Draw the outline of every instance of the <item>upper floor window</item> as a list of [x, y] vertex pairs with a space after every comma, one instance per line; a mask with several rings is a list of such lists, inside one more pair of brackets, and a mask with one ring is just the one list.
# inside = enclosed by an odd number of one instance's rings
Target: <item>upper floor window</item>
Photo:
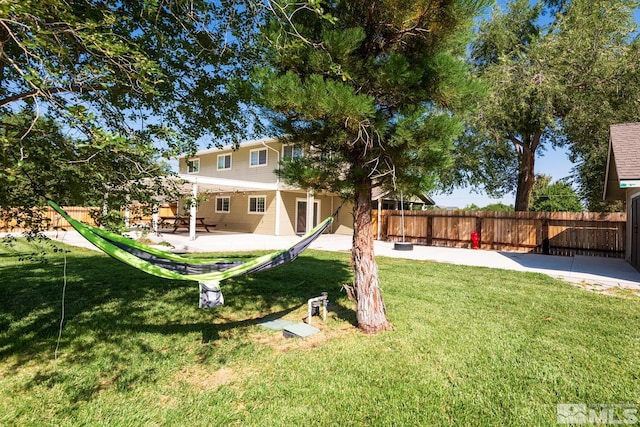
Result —
[[220, 170], [231, 169], [232, 160], [232, 156], [229, 152], [228, 154], [221, 154], [217, 156], [217, 169]]
[[190, 174], [195, 174], [199, 173], [200, 164], [200, 160], [201, 159], [197, 158], [186, 159], [187, 169], [187, 173]]
[[250, 167], [262, 166], [267, 165], [267, 148], [262, 148], [260, 149], [255, 149], [250, 151]]
[[298, 158], [302, 157], [302, 148], [291, 144], [288, 145], [284, 145], [283, 148], [283, 158]]
[[230, 197], [216, 197], [216, 209], [215, 209], [217, 213], [229, 213], [230, 211]]
[[249, 210], [248, 208], [249, 213], [257, 214], [266, 213], [266, 196], [249, 196]]

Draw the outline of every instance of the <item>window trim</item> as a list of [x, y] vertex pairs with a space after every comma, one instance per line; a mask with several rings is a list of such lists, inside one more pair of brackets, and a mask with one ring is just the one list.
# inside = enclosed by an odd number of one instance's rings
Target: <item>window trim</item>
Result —
[[[199, 157], [195, 157], [193, 158], [188, 158], [185, 160], [186, 170], [187, 174], [199, 174], [200, 168], [200, 159]], [[190, 170], [190, 163], [194, 166], [193, 169], [195, 170]]]
[[[286, 155], [284, 150], [291, 146], [292, 155], [289, 157], [292, 159], [299, 158], [303, 157], [303, 148], [298, 146], [297, 148], [295, 144], [283, 144], [282, 149], [282, 153], [281, 155], [283, 159], [284, 159]], [[299, 154], [295, 155], [296, 148], [298, 151], [299, 149]]]
[[[218, 213], [230, 213], [230, 197], [228, 196], [216, 196], [215, 201], [215, 212]], [[224, 200], [226, 199], [227, 201], [227, 210], [224, 210], [224, 202], [223, 203], [222, 207], [223, 207], [222, 211], [218, 209], [218, 200]]]
[[[265, 148], [259, 148], [250, 150], [249, 155], [249, 166], [250, 168], [259, 167], [263, 167], [268, 165], [268, 150], [265, 146]], [[258, 154], [258, 163], [254, 165], [253, 163], [252, 165], [252, 154], [255, 152], [259, 153], [261, 152], [264, 151], [265, 153], [265, 163], [263, 164], [259, 163], [260, 159], [260, 154]]]
[[[266, 214], [267, 208], [267, 196], [265, 195], [251, 195], [249, 196], [248, 197], [248, 214], [253, 215], [262, 215]], [[264, 210], [262, 211], [257, 211], [259, 210], [253, 211], [251, 209], [251, 200], [253, 199], [263, 199], [264, 201]], [[256, 202], [256, 209], [258, 206], [258, 202]]]
[[[232, 153], [226, 153], [224, 154], [218, 154], [217, 157], [216, 162], [216, 166], [218, 171], [229, 170], [231, 170], [233, 161], [232, 157]], [[224, 167], [220, 168], [220, 159], [221, 157], [225, 157], [226, 159], [227, 155], [229, 158], [229, 166], [228, 168]]]

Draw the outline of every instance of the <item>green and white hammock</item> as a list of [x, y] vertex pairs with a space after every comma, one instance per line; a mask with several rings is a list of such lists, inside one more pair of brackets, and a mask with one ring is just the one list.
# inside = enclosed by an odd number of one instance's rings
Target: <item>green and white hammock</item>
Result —
[[242, 275], [270, 269], [294, 260], [318, 237], [322, 234], [333, 221], [333, 217], [329, 217], [304, 236], [293, 246], [245, 261], [236, 261], [217, 258], [211, 259], [184, 257], [178, 254], [162, 250], [142, 244], [132, 239], [85, 224], [72, 218], [54, 202], [48, 201], [49, 205], [55, 210], [76, 230], [87, 240], [110, 256], [118, 260], [149, 274], [168, 279], [199, 281], [201, 293], [200, 307], [209, 307], [221, 304], [222, 297], [219, 288], [219, 283], [223, 280]]

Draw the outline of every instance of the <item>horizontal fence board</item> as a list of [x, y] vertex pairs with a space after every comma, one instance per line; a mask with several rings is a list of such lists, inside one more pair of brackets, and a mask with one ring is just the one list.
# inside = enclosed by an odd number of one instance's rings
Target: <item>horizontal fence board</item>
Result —
[[[626, 225], [626, 213], [518, 212], [448, 211], [383, 211], [372, 213], [374, 232], [380, 240], [395, 241], [404, 241], [426, 245], [460, 247], [471, 247], [471, 234], [474, 230], [480, 234], [482, 249], [517, 251], [571, 256], [577, 254], [616, 257], [624, 257]], [[404, 215], [404, 231], [401, 223]]]

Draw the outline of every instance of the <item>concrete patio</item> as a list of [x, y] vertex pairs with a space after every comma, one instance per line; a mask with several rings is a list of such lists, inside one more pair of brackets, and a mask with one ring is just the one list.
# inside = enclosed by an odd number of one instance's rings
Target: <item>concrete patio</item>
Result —
[[[541, 273], [573, 283], [580, 284], [590, 289], [602, 290], [623, 289], [640, 292], [640, 273], [623, 259], [585, 256], [568, 257], [521, 253], [414, 245], [413, 251], [396, 251], [392, 242], [375, 241], [375, 252], [377, 256], [433, 261], [463, 265]], [[173, 233], [163, 230], [158, 235], [150, 233], [145, 236], [157, 243], [164, 242], [170, 244], [176, 251], [187, 252], [226, 252], [282, 249], [298, 241], [298, 236], [278, 236], [223, 232], [199, 233], [193, 242], [185, 231]], [[330, 234], [321, 235], [311, 246], [312, 249], [330, 251], [349, 252], [351, 248], [351, 236]], [[72, 231], [48, 232], [48, 236], [72, 245], [95, 249], [92, 245], [76, 232]], [[133, 232], [139, 236], [140, 232]]]

